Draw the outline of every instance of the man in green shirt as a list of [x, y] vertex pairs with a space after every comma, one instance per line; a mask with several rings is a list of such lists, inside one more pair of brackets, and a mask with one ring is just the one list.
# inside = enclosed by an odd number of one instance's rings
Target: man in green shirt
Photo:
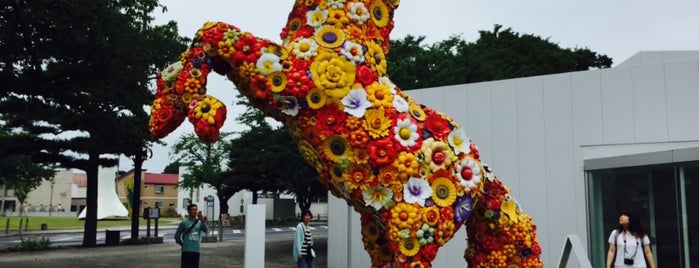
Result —
[[201, 211], [198, 211], [198, 207], [194, 204], [190, 204], [187, 208], [189, 217], [180, 223], [175, 234], [176, 243], [182, 247], [181, 262], [181, 268], [199, 268], [201, 234], [202, 230], [205, 234], [208, 230], [206, 223], [207, 219], [203, 216]]

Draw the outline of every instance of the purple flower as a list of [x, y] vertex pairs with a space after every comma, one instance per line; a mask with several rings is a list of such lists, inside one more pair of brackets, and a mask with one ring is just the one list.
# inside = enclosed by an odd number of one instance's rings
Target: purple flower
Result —
[[470, 195], [464, 195], [456, 200], [453, 207], [454, 211], [455, 221], [461, 223], [465, 222], [468, 219], [471, 212], [472, 211], [473, 201]]

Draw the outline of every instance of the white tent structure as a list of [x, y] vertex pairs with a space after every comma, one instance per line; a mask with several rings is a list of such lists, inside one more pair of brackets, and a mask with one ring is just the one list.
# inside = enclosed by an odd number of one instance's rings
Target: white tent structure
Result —
[[[116, 187], [115, 181], [117, 168], [115, 167], [105, 168], [100, 166], [98, 173], [98, 201], [97, 218], [98, 220], [112, 217], [128, 217], [128, 210], [120, 201], [117, 195], [115, 187]], [[79, 219], [85, 219], [87, 207], [84, 208], [78, 216]]]

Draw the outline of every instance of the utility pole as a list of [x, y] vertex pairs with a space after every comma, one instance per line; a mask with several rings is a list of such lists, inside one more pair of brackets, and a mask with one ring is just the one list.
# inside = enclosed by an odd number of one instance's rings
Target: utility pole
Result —
[[49, 208], [49, 214], [50, 218], [52, 216], [53, 204], [52, 205], [53, 197], [53, 193], [55, 182], [52, 178], [51, 183], [50, 197]]

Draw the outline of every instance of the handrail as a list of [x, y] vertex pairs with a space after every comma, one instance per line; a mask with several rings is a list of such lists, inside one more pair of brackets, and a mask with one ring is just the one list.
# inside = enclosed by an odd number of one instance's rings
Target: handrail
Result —
[[575, 255], [578, 260], [579, 267], [584, 268], [593, 268], [588, 258], [587, 253], [585, 248], [581, 242], [580, 238], [575, 234], [570, 234], [566, 236], [566, 237], [562, 251], [560, 257], [558, 267], [561, 268], [566, 268], [568, 261], [572, 249]]

